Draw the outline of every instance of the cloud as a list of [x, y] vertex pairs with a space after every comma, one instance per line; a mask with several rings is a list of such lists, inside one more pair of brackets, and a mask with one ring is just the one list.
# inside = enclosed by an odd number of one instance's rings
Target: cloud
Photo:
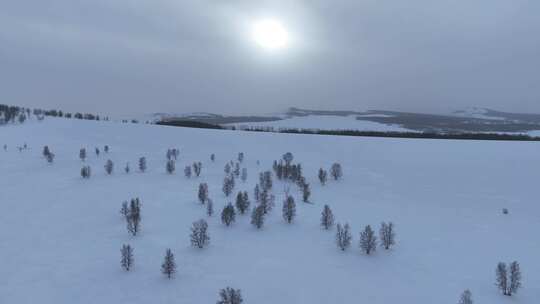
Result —
[[[396, 0], [332, 1], [193, 1], [152, 0], [84, 1], [56, 0], [43, 1], [9, 0], [0, 5], [0, 81], [3, 85], [0, 95], [1, 102], [43, 107], [57, 107], [74, 110], [133, 114], [168, 111], [180, 112], [207, 111], [226, 113], [252, 113], [277, 111], [292, 106], [334, 109], [389, 109], [423, 111], [441, 111], [468, 106], [483, 106], [504, 110], [540, 112], [540, 88], [536, 80], [540, 78], [540, 40], [536, 37], [540, 31], [539, 3], [534, 1], [481, 0], [468, 2], [415, 0], [405, 2]], [[262, 17], [277, 17], [288, 26], [294, 39], [290, 50], [276, 54], [262, 53], [250, 39], [250, 24]]]

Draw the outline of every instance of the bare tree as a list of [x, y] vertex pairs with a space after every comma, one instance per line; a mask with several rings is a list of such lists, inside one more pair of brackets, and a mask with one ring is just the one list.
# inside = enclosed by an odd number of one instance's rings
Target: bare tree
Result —
[[256, 202], [259, 202], [260, 200], [260, 188], [258, 184], [257, 184], [254, 189], [254, 198]]
[[227, 197], [231, 194], [235, 186], [234, 176], [233, 175], [229, 175], [224, 178], [223, 187], [222, 189], [224, 193]]
[[240, 175], [240, 164], [238, 163], [236, 163], [234, 168], [233, 173], [235, 176], [236, 177], [238, 178]]
[[51, 152], [48, 146], [44, 146], [42, 153], [42, 154], [46, 159], [47, 157]]
[[85, 161], [86, 157], [86, 150], [85, 148], [81, 148], [80, 151], [79, 156], [82, 161]]
[[185, 177], [190, 178], [191, 178], [192, 174], [191, 166], [186, 166], [184, 169], [184, 171]]
[[121, 249], [121, 266], [127, 271], [128, 271], [132, 268], [134, 261], [133, 254], [133, 250], [131, 246], [130, 245], [126, 245], [124, 244]]
[[210, 158], [212, 162], [215, 162], [215, 154], [211, 154]]
[[240, 192], [242, 191], [238, 192], [236, 199], [236, 207], [240, 213], [240, 214], [244, 214], [249, 208], [250, 203], [249, 200], [247, 192]]
[[198, 198], [201, 204], [204, 204], [208, 199], [208, 187], [207, 183], [200, 183], [198, 193]]
[[203, 248], [209, 243], [210, 239], [208, 232], [208, 225], [204, 218], [193, 223], [191, 230], [191, 234], [190, 237], [191, 241], [191, 245], [194, 247]]
[[193, 165], [193, 172], [194, 172], [196, 177], [199, 177], [201, 173], [202, 169], [202, 163], [200, 162], [194, 162]]
[[377, 242], [377, 237], [376, 237], [374, 232], [370, 226], [371, 225], [367, 225], [364, 230], [360, 235], [360, 248], [368, 255], [376, 250]]
[[228, 203], [224, 208], [221, 214], [221, 219], [223, 223], [227, 226], [229, 226], [235, 221], [235, 217], [236, 213], [232, 204], [233, 203]]
[[332, 212], [329, 206], [327, 205], [325, 205], [321, 214], [321, 226], [322, 226], [327, 230], [333, 226], [334, 224], [334, 217]]
[[318, 174], [319, 182], [320, 180], [321, 185], [325, 185], [327, 181], [327, 171], [321, 168], [320, 167]]
[[343, 227], [339, 222], [337, 225], [336, 240], [336, 242], [339, 248], [343, 251], [344, 251], [350, 246], [352, 238], [350, 231], [350, 227], [348, 223], [346, 223]]
[[283, 204], [282, 211], [283, 217], [287, 223], [292, 223], [293, 220], [296, 215], [296, 205], [293, 197], [289, 195], [288, 194]]
[[513, 294], [513, 293], [517, 293], [518, 289], [522, 286], [521, 279], [521, 273], [519, 264], [517, 261], [513, 261], [515, 262], [510, 263], [510, 284], [508, 290], [508, 294], [509, 296]]
[[206, 208], [206, 212], [208, 216], [212, 216], [214, 214], [213, 201], [211, 199], [207, 199]]
[[335, 179], [333, 180], [337, 180], [341, 178], [343, 174], [341, 165], [338, 163], [334, 163], [331, 168], [330, 175]]
[[241, 304], [243, 301], [241, 294], [241, 291], [238, 289], [234, 289], [229, 287], [225, 287], [227, 288], [220, 290], [219, 295], [220, 299], [217, 302], [217, 304]]
[[507, 268], [505, 263], [500, 262], [497, 266], [496, 271], [496, 286], [502, 291], [504, 295], [508, 295], [508, 285]]
[[91, 170], [90, 166], [83, 166], [81, 170], [81, 176], [85, 179], [89, 179], [91, 176]]
[[173, 253], [172, 253], [171, 249], [167, 249], [165, 254], [164, 261], [161, 266], [161, 272], [167, 276], [170, 280], [176, 271], [176, 265]]
[[395, 244], [395, 237], [394, 226], [392, 222], [387, 223], [383, 222], [382, 221], [381, 226], [379, 231], [379, 235], [381, 242], [381, 246], [388, 250], [391, 246]]
[[173, 174], [175, 170], [175, 161], [172, 159], [171, 159], [166, 162], [166, 172], [169, 174]]
[[310, 186], [309, 183], [305, 183], [305, 181], [301, 183], [301, 187], [302, 193], [303, 202], [309, 202], [309, 198], [311, 194]]
[[145, 172], [147, 168], [146, 158], [144, 157], [140, 157], [139, 160], [139, 169], [141, 172]]
[[261, 192], [259, 198], [259, 203], [261, 207], [262, 205], [265, 214], [269, 213], [273, 208], [274, 206], [275, 197], [266, 190], [265, 190]]
[[140, 202], [138, 198], [135, 199], [132, 199], [130, 202], [129, 212], [127, 217], [126, 218], [127, 224], [127, 228], [128, 232], [132, 234], [135, 237], [140, 230], [141, 214], [141, 207]]
[[264, 215], [265, 215], [263, 206], [260, 205], [253, 209], [251, 217], [251, 224], [255, 226], [257, 229], [261, 229], [263, 227], [264, 223]]
[[55, 154], [51, 152], [50, 152], [46, 155], [46, 159], [48, 163], [52, 163], [54, 162]]
[[472, 295], [471, 291], [468, 289], [461, 294], [460, 299], [458, 303], [459, 304], [473, 304]]
[[247, 168], [242, 168], [241, 177], [242, 182], [246, 183], [244, 182], [246, 182], [248, 177], [248, 173]]
[[104, 166], [105, 170], [108, 175], [112, 174], [114, 169], [114, 163], [109, 159]]
[[244, 159], [244, 154], [245, 153], [241, 152], [239, 153], [238, 154], [238, 158], [237, 158], [240, 163], [242, 163]]

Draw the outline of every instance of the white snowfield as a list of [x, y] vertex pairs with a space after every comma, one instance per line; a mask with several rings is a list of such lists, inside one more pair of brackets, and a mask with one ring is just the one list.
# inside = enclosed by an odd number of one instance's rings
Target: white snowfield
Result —
[[[0, 303], [80, 304], [216, 303], [219, 289], [229, 286], [241, 289], [246, 304], [304, 303], [315, 304], [339, 303], [409, 304], [457, 303], [460, 293], [469, 288], [477, 304], [534, 304], [540, 302], [540, 205], [537, 191], [540, 179], [540, 144], [531, 142], [386, 139], [208, 130], [48, 118], [40, 123], [31, 121], [23, 125], [0, 127], [0, 147], [7, 143], [8, 151], [0, 150]], [[291, 186], [297, 205], [297, 216], [292, 224], [286, 224], [280, 211], [287, 183], [274, 180], [275, 207], [261, 231], [252, 226], [248, 215], [239, 216], [230, 228], [221, 223], [219, 214], [224, 205], [234, 198], [225, 198], [222, 189], [224, 163], [236, 157], [238, 152], [245, 152], [244, 166], [248, 168], [248, 183], [237, 180], [235, 191], [248, 190], [253, 204], [253, 189], [260, 172], [271, 168], [272, 162], [289, 150], [303, 166], [304, 174], [312, 188], [312, 204], [303, 204], [296, 186]], [[366, 256], [358, 249], [359, 233], [369, 223], [377, 232], [381, 221], [394, 221], [398, 243], [389, 252], [379, 247], [373, 255]], [[509, 262], [514, 260], [520, 263], [523, 274], [523, 288], [510, 298], [499, 293], [495, 285], [495, 266], [500, 261]], [[320, 214], [325, 203], [330, 205], [338, 222], [351, 224], [353, 245], [344, 253], [335, 246], [335, 228], [327, 232], [320, 227]], [[137, 197], [142, 201], [142, 232], [136, 237], [130, 236], [119, 212], [122, 201]], [[209, 220], [210, 246], [201, 250], [190, 247], [189, 236], [191, 223], [202, 218]], [[344, 178], [321, 187], [316, 172], [320, 167], [329, 168], [333, 162], [342, 163]], [[209, 219], [196, 199], [199, 182], [208, 182], [216, 214]], [[159, 272], [166, 248], [172, 248], [178, 267], [174, 280], [168, 280]], [[120, 268], [120, 247], [128, 243], [134, 248], [135, 266], [127, 273]], [[176, 147], [181, 149], [174, 176], [165, 173], [165, 150]], [[182, 169], [195, 161], [204, 162], [200, 178], [185, 179]], [[45, 144], [57, 155], [53, 164], [48, 164], [41, 154]], [[140, 156], [147, 156], [148, 171], [140, 174], [136, 168]], [[84, 164], [92, 166], [92, 178], [84, 181], [79, 174]], [[115, 173], [106, 176], [103, 166], [108, 158], [114, 161]], [[111, 153], [95, 157], [94, 147], [111, 146]], [[78, 158], [80, 147], [87, 147], [88, 159], [84, 163]], [[15, 147], [28, 143], [29, 150], [18, 152]], [[133, 172], [125, 175], [123, 168], [127, 161]], [[216, 163], [209, 160], [210, 153], [216, 153]], [[502, 214], [502, 208], [509, 208], [509, 215]]]
[[238, 123], [228, 124], [239, 128], [254, 127], [260, 127], [264, 128], [268, 127], [272, 127], [277, 130], [290, 128], [299, 129], [326, 130], [346, 130], [369, 131], [379, 131], [386, 132], [390, 131], [399, 132], [416, 132], [416, 131], [404, 128], [398, 125], [392, 124], [386, 124], [364, 120], [357, 120], [356, 117], [377, 117], [374, 115], [354, 115], [344, 116], [322, 115], [310, 115], [301, 117], [296, 116], [277, 121], [260, 122]]

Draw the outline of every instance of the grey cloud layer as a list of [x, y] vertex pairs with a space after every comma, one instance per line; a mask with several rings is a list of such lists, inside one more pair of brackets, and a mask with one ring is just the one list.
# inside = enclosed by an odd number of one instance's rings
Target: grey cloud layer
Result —
[[[44, 1], [8, 0], [0, 3], [0, 102], [43, 107], [59, 107], [71, 110], [134, 114], [161, 111], [187, 112], [198, 111], [254, 113], [276, 111], [292, 106], [334, 109], [392, 109], [418, 111], [441, 111], [468, 106], [484, 106], [503, 110], [540, 112], [540, 31], [540, 2], [520, 0], [434, 1], [430, 0], [300, 1], [249, 1], [95, 0], [91, 1], [53, 0]], [[264, 15], [279, 18], [291, 29], [293, 37], [291, 49], [279, 54], [266, 54], [252, 44], [249, 38], [249, 24]]]

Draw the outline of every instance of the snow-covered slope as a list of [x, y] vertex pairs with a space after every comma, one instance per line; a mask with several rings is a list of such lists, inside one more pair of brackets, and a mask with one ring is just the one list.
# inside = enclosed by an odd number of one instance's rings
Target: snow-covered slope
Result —
[[[41, 123], [31, 121], [24, 125], [0, 127], [0, 145], [8, 144], [8, 151], [0, 150], [0, 262], [0, 303], [82, 304], [195, 303], [216, 303], [218, 290], [229, 285], [241, 289], [246, 303], [331, 303], [410, 304], [456, 303], [460, 293], [467, 288], [471, 289], [476, 303], [513, 304], [537, 303], [540, 296], [540, 242], [537, 235], [540, 228], [540, 209], [537, 192], [540, 168], [539, 145], [534, 142], [516, 142], [385, 139], [223, 131], [60, 119], [47, 119]], [[270, 169], [273, 161], [289, 150], [303, 166], [305, 175], [312, 188], [312, 204], [301, 203], [296, 187], [290, 187], [297, 201], [297, 218], [293, 224], [286, 224], [280, 215], [285, 183], [275, 181], [276, 206], [260, 232], [250, 225], [248, 216], [239, 216], [231, 228], [222, 225], [217, 214], [209, 219], [197, 201], [197, 186], [207, 181], [217, 212], [230, 200], [221, 191], [224, 163], [245, 151], [249, 178], [247, 183], [237, 182], [236, 190], [252, 191], [261, 171]], [[397, 231], [397, 245], [390, 251], [379, 249], [374, 255], [366, 256], [358, 248], [359, 231], [368, 224], [378, 228], [381, 221], [394, 221]], [[523, 270], [523, 289], [511, 299], [500, 294], [494, 287], [496, 262], [518, 260]], [[353, 232], [353, 246], [345, 253], [337, 249], [334, 240], [335, 229], [326, 232], [318, 225], [323, 204], [330, 204], [339, 223], [349, 222]], [[142, 233], [136, 237], [129, 236], [119, 211], [122, 201], [136, 197], [142, 199]], [[209, 220], [211, 246], [202, 250], [190, 248], [189, 229], [192, 222], [201, 218]], [[315, 175], [320, 167], [328, 168], [336, 160], [344, 167], [344, 180], [320, 186]], [[167, 280], [159, 271], [166, 248], [171, 248], [178, 264], [178, 272], [173, 280]], [[123, 272], [119, 266], [121, 245], [129, 243], [135, 248], [135, 266], [132, 272]], [[173, 146], [182, 148], [175, 175], [165, 174], [165, 151]], [[94, 171], [90, 180], [82, 180], [79, 174], [82, 163], [78, 158], [80, 147], [88, 147], [89, 157], [86, 162]], [[203, 161], [202, 177], [186, 179], [181, 172], [183, 167], [195, 161]], [[45, 144], [56, 154], [55, 164], [49, 165], [40, 155]], [[142, 156], [148, 158], [148, 172], [140, 173], [135, 170], [137, 159]], [[116, 170], [112, 176], [106, 176], [102, 165], [110, 158], [115, 162]], [[92, 153], [94, 146], [111, 146], [111, 152], [97, 157]], [[121, 169], [128, 161], [133, 173], [125, 174]], [[30, 149], [20, 152], [14, 148], [26, 142]], [[209, 162], [210, 153], [216, 153], [216, 163]], [[501, 208], [509, 208], [509, 215], [502, 215]]]

